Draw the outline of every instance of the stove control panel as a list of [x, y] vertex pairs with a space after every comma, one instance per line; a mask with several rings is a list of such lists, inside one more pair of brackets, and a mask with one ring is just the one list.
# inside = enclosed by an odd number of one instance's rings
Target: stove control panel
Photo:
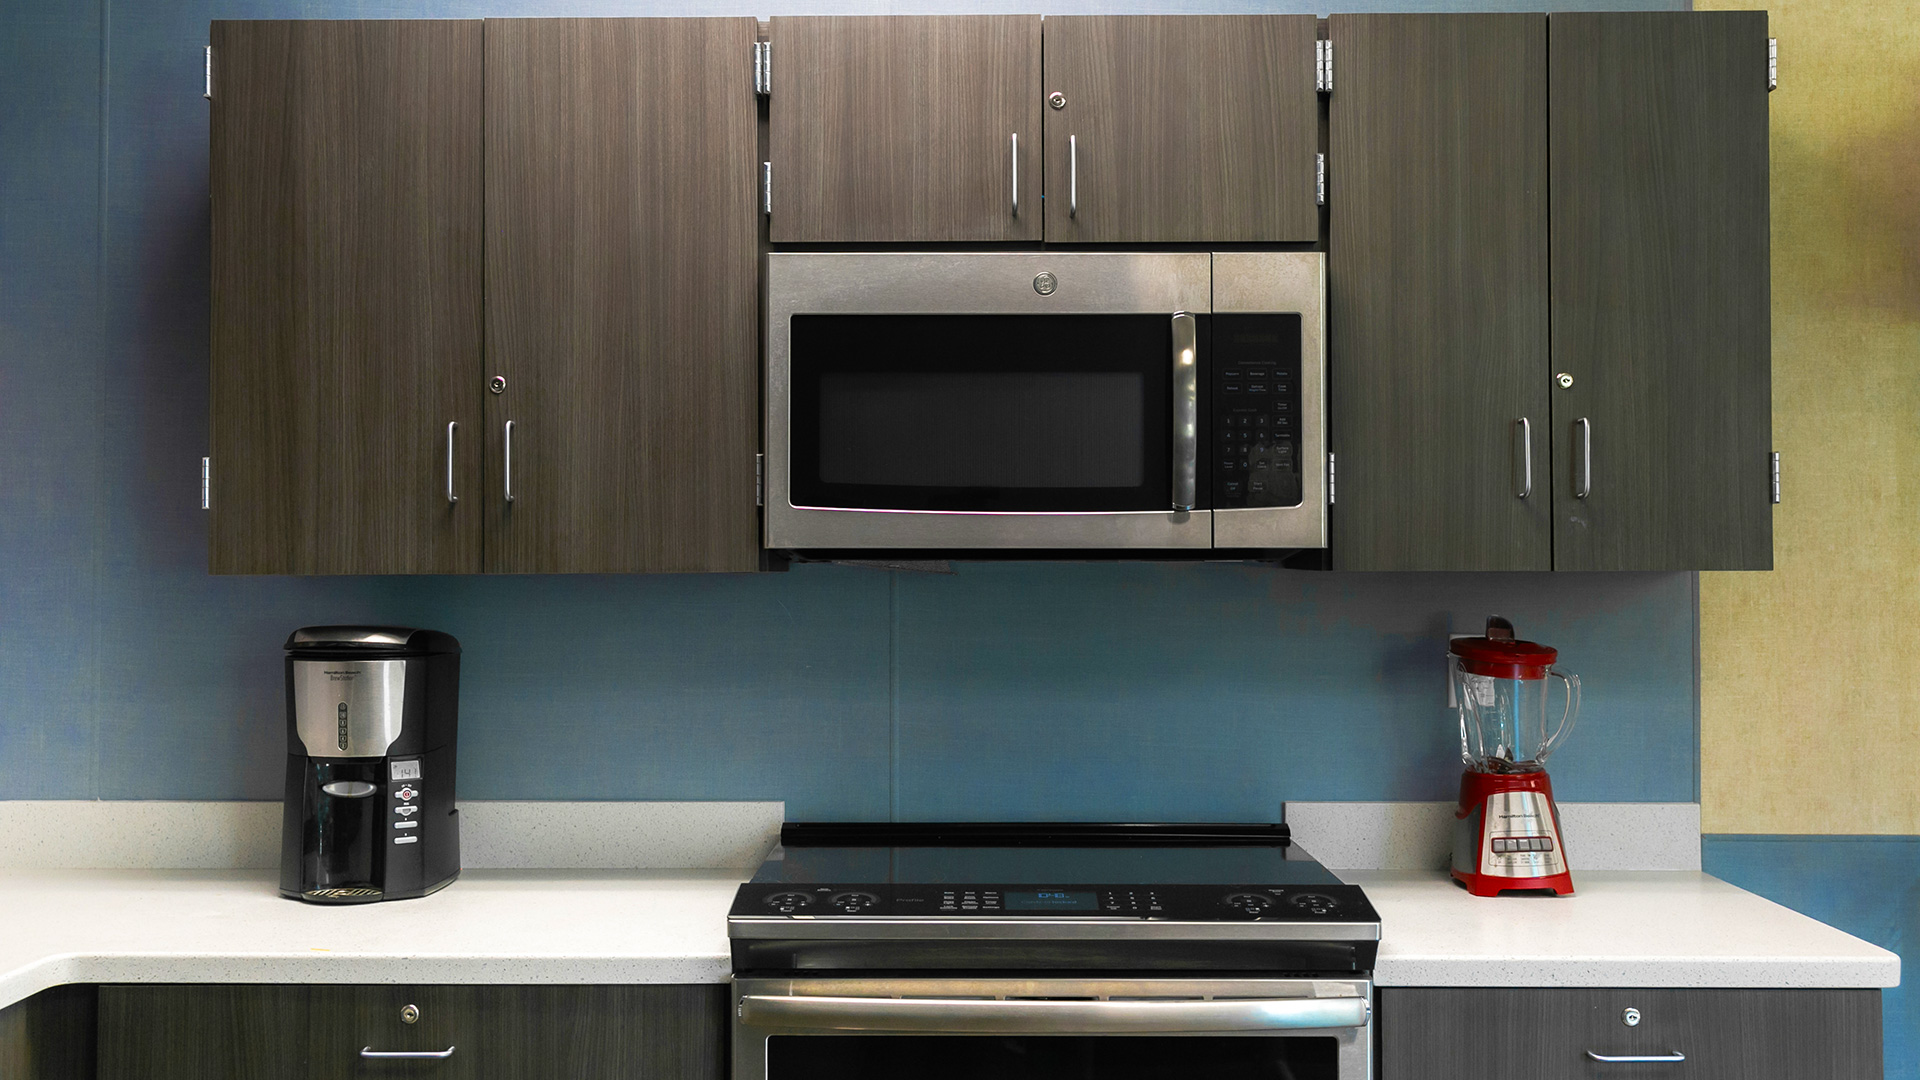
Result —
[[1180, 921], [1373, 922], [1379, 919], [1359, 887], [1341, 884], [1301, 886], [1107, 885], [896, 885], [748, 883], [737, 894], [732, 916], [781, 916], [805, 918], [884, 917], [968, 918], [1041, 917], [1155, 919]]

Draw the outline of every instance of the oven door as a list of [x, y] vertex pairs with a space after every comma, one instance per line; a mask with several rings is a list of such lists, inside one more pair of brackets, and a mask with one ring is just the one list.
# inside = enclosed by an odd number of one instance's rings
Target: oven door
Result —
[[944, 549], [1207, 548], [1213, 544], [1207, 469], [1201, 466], [1206, 381], [1201, 373], [1211, 301], [1211, 256], [1205, 253], [1107, 254], [775, 254], [769, 256], [767, 546], [791, 549]]
[[898, 1080], [903, 1076], [923, 1080], [1164, 1080], [1169, 1077], [1228, 1076], [1250, 1080], [1366, 1080], [1371, 1070], [1371, 985], [1366, 980], [1038, 979], [812, 979], [736, 978], [732, 1080]]

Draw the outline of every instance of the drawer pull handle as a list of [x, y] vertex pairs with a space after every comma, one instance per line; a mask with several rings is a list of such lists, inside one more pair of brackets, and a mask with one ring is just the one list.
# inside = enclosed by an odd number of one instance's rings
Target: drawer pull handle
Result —
[[1665, 1063], [1682, 1062], [1686, 1060], [1685, 1055], [1677, 1050], [1665, 1055], [1623, 1055], [1615, 1056], [1603, 1055], [1587, 1050], [1587, 1056], [1594, 1061], [1606, 1063]]
[[452, 1056], [456, 1048], [451, 1045], [443, 1051], [378, 1051], [366, 1046], [360, 1053], [360, 1057], [370, 1059], [446, 1059]]

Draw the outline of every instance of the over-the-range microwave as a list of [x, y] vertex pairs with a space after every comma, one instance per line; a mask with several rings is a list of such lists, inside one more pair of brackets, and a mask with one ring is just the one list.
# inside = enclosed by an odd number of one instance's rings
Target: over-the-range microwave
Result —
[[1327, 546], [1324, 255], [1316, 252], [1030, 253], [786, 253], [768, 255], [766, 545], [791, 550], [1297, 549]]

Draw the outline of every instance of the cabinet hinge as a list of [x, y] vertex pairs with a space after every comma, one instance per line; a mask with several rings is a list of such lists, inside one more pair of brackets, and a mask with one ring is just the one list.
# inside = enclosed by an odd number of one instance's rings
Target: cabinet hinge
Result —
[[1768, 42], [1767, 71], [1767, 88], [1770, 93], [1777, 88], [1777, 38], [1769, 37]]
[[1330, 452], [1327, 455], [1327, 503], [1332, 506], [1336, 501], [1336, 465], [1334, 453]]
[[204, 59], [205, 63], [204, 76], [205, 80], [204, 85], [203, 97], [211, 101], [213, 85], [213, 51], [211, 45], [205, 46]]
[[765, 96], [770, 94], [770, 75], [769, 56], [770, 42], [755, 42], [753, 50], [754, 91], [756, 95]]
[[1325, 206], [1327, 199], [1326, 155], [1322, 153], [1316, 153], [1316, 204]]
[[764, 506], [764, 453], [756, 453], [755, 489], [756, 497], [756, 506]]
[[1329, 40], [1316, 40], [1316, 91], [1322, 93], [1330, 93], [1333, 88], [1333, 43]]
[[1771, 502], [1778, 505], [1781, 501], [1780, 453], [1774, 451], [1770, 456], [1770, 486]]
[[201, 462], [200, 479], [200, 509], [205, 510], [210, 510], [210, 457], [203, 457]]
[[762, 175], [761, 179], [762, 187], [762, 209], [764, 214], [770, 217], [772, 204], [771, 197], [771, 169], [770, 162], [763, 162], [761, 167]]

